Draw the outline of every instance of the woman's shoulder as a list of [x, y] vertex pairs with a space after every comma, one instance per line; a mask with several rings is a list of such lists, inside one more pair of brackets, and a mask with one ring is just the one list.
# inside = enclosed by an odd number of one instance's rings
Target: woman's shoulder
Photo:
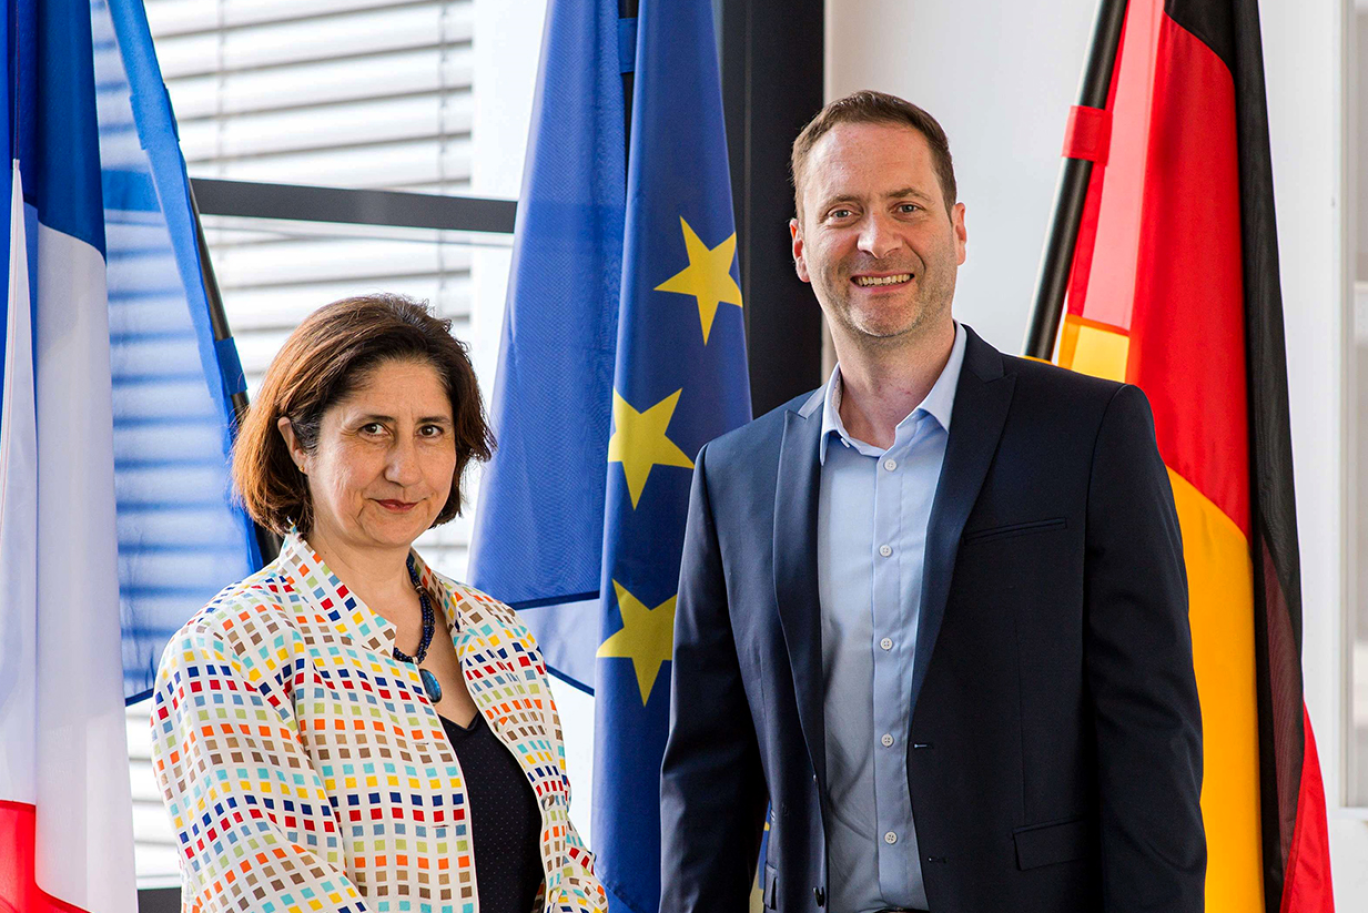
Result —
[[432, 574], [435, 582], [448, 592], [464, 618], [478, 625], [484, 623], [496, 625], [510, 630], [517, 636], [531, 640], [531, 634], [519, 618], [517, 611], [502, 601], [483, 591], [433, 570]]
[[250, 647], [260, 650], [275, 641], [281, 633], [293, 629], [296, 624], [296, 613], [292, 607], [300, 599], [274, 563], [223, 589], [183, 625], [170, 642], [184, 645], [220, 642], [237, 654]]
[[464, 611], [477, 611], [506, 623], [519, 624], [517, 612], [505, 603], [489, 594], [472, 586], [434, 572], [434, 576], [438, 581], [452, 596]]

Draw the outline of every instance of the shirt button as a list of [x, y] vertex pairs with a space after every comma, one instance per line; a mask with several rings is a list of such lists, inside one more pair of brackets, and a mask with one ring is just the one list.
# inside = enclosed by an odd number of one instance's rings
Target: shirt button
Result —
[[892, 746], [894, 743], [894, 737], [890, 734], [884, 734], [881, 738], [881, 742], [883, 746], [888, 747]]
[[883, 839], [885, 843], [891, 845], [896, 843], [898, 839], [897, 835], [893, 832], [890, 831], [885, 834]]
[[891, 546], [885, 544], [879, 547], [879, 554], [884, 557], [888, 557], [892, 555], [893, 550]]
[[886, 471], [893, 472], [897, 467], [897, 460], [890, 458], [884, 461], [883, 466]]
[[893, 646], [893, 642], [891, 638], [885, 637], [879, 643], [881, 648], [886, 651], [891, 650]]

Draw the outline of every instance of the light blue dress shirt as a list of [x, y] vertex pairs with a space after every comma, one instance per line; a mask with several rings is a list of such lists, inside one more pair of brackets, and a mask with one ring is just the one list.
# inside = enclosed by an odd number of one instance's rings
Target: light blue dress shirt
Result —
[[907, 752], [914, 657], [922, 591], [925, 544], [931, 509], [945, 453], [953, 403], [965, 351], [966, 331], [956, 323], [955, 341], [945, 368], [922, 403], [897, 425], [894, 442], [886, 451], [849, 436], [839, 415], [842, 388], [839, 364], [826, 387], [819, 455], [822, 464], [817, 537], [828, 783], [831, 815], [827, 821], [830, 913], [869, 913], [887, 908], [928, 909], [908, 787]]

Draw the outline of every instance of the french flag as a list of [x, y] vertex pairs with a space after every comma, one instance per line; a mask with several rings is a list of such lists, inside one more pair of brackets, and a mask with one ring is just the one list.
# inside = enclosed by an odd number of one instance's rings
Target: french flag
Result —
[[3, 177], [10, 205], [0, 249], [8, 274], [0, 328], [3, 388], [0, 392], [0, 759], [0, 913], [71, 911], [134, 913], [137, 907], [123, 695], [116, 537], [110, 349], [103, 212], [92, 53], [91, 7], [88, 0], [11, 0], [0, 26], [8, 52], [7, 97], [0, 123], [12, 166]]

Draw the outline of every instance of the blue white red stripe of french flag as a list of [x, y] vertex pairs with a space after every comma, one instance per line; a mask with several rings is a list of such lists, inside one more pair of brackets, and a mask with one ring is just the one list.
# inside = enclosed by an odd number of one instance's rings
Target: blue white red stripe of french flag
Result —
[[[132, 913], [137, 909], [120, 647], [109, 328], [88, 1], [22, 0], [16, 18], [30, 58], [11, 68], [8, 97], [22, 96], [19, 124], [33, 125], [32, 136], [17, 135], [9, 213], [8, 281], [4, 306], [3, 397], [0, 401], [0, 628], [0, 910]], [[21, 79], [31, 80], [24, 92], [15, 91]]]

